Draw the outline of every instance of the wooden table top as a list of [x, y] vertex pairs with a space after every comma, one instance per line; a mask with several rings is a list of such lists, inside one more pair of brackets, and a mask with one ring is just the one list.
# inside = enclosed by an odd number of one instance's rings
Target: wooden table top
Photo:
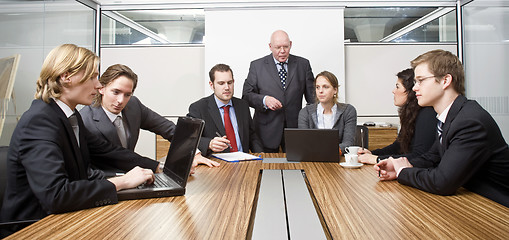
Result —
[[[428, 193], [400, 184], [396, 181], [380, 182], [371, 164], [357, 169], [346, 169], [335, 163], [264, 163], [257, 161], [230, 163], [221, 161], [220, 168], [198, 167], [196, 173], [190, 177], [185, 196], [123, 201], [117, 204], [62, 214], [51, 215], [32, 225], [12, 235], [7, 239], [60, 239], [64, 238], [77, 239], [246, 239], [251, 219], [254, 202], [261, 169], [304, 169], [315, 198], [333, 239], [506, 239], [509, 235], [509, 209], [477, 194], [461, 189], [453, 196], [439, 196]], [[264, 154], [264, 157], [277, 157], [281, 154]]]

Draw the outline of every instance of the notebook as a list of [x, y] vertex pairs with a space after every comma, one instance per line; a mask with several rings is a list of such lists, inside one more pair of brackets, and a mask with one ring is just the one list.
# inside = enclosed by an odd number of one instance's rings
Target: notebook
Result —
[[339, 137], [337, 129], [303, 129], [285, 128], [284, 131], [286, 154], [287, 161], [308, 162], [339, 162], [340, 158], [339, 151]]
[[136, 188], [120, 190], [117, 193], [119, 200], [126, 200], [147, 198], [162, 197], [185, 195], [185, 188], [195, 154], [204, 126], [204, 121], [200, 119], [185, 117], [179, 117], [176, 128], [166, 159], [163, 172], [155, 174], [156, 179], [154, 184], [142, 184]]

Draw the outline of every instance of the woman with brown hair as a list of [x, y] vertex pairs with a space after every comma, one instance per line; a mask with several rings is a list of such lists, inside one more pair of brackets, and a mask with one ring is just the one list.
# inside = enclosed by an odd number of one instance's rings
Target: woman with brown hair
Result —
[[394, 95], [394, 105], [399, 107], [398, 111], [401, 125], [400, 131], [396, 140], [391, 144], [381, 149], [377, 149], [372, 152], [366, 149], [358, 151], [359, 161], [363, 163], [374, 164], [380, 160], [390, 157], [405, 157], [409, 158], [421, 155], [429, 150], [435, 140], [437, 119], [435, 111], [430, 107], [421, 108], [418, 104], [415, 92], [412, 89], [414, 85], [414, 70], [410, 68], [402, 71], [397, 74], [398, 79], [395, 87], [392, 92]]

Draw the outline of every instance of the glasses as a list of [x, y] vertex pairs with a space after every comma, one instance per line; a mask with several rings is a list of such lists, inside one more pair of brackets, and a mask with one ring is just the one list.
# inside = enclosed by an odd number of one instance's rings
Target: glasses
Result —
[[423, 81], [427, 80], [428, 79], [436, 77], [434, 75], [432, 76], [425, 77], [418, 79], [414, 79], [414, 85], [421, 85]]

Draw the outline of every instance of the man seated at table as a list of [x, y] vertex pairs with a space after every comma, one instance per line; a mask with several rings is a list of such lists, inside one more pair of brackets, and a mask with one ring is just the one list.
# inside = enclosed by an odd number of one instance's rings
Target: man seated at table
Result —
[[[82, 116], [84, 124], [89, 131], [97, 136], [114, 144], [134, 151], [136, 145], [138, 140], [140, 130], [143, 129], [157, 134], [170, 141], [173, 137], [176, 127], [174, 123], [143, 105], [139, 99], [133, 95], [137, 85], [138, 77], [128, 66], [120, 64], [116, 64], [109, 67], [102, 75], [99, 80], [102, 86], [96, 96], [92, 105], [84, 107], [80, 112]], [[204, 164], [210, 167], [219, 166], [219, 163], [203, 157], [198, 151], [194, 159], [192, 173], [194, 173], [194, 167], [200, 164]], [[95, 165], [111, 175], [118, 171], [109, 168], [104, 164], [99, 165]], [[162, 167], [163, 163], [158, 166]]]
[[431, 149], [422, 156], [410, 159], [404, 157], [395, 159], [391, 158], [382, 161], [375, 166], [375, 170], [380, 170], [380, 180], [397, 180], [401, 183], [429, 192], [442, 195], [453, 195], [461, 186], [504, 205], [509, 207], [509, 149], [497, 124], [489, 113], [480, 106], [476, 101], [467, 99], [464, 95], [464, 71], [461, 63], [457, 57], [448, 51], [440, 50], [434, 50], [419, 56], [411, 62], [415, 72], [415, 84], [413, 88], [416, 94], [420, 106], [432, 106], [438, 114], [437, 138]]
[[203, 119], [205, 122], [205, 126], [199, 146], [200, 151], [209, 155], [213, 152], [231, 152], [240, 151], [247, 152], [251, 151], [257, 153], [263, 152], [263, 148], [261, 142], [255, 132], [254, 127], [247, 102], [239, 98], [233, 97], [234, 91], [234, 82], [233, 73], [230, 67], [224, 64], [216, 64], [209, 72], [209, 84], [214, 93], [207, 97], [201, 99], [190, 105], [188, 116]]

